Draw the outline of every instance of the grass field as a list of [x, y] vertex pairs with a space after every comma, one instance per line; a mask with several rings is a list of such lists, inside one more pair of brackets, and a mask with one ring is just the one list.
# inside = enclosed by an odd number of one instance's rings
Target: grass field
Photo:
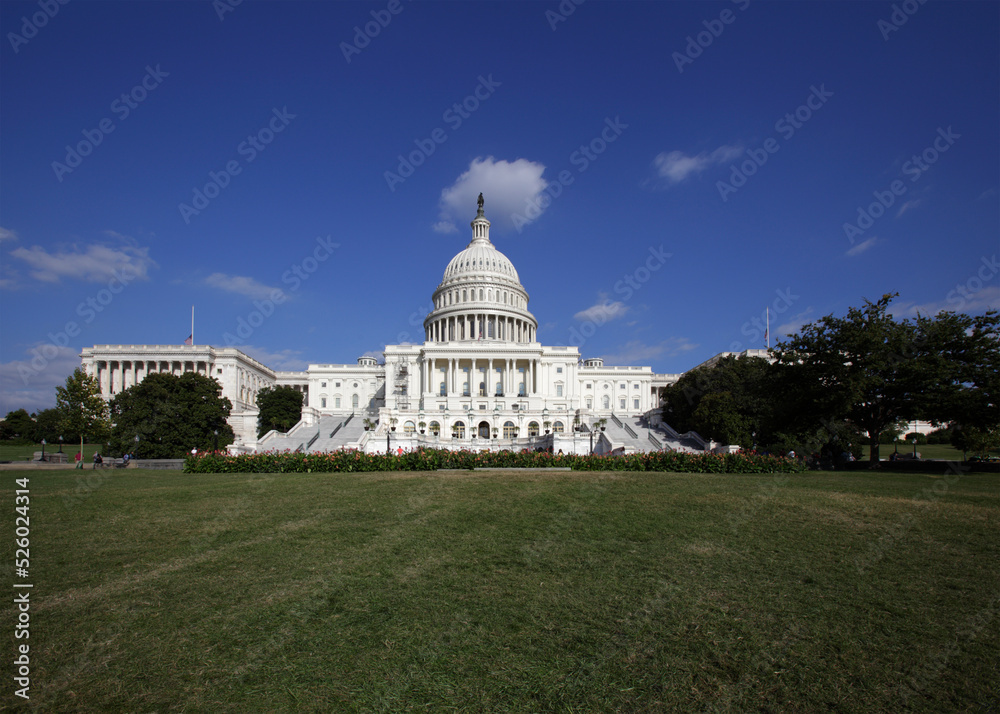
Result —
[[[0, 462], [7, 461], [15, 462], [32, 460], [34, 452], [41, 452], [43, 447], [39, 444], [19, 445], [0, 443]], [[93, 455], [101, 446], [96, 444], [84, 444], [84, 459], [87, 464], [92, 462]], [[63, 452], [67, 454], [70, 464], [79, 449], [79, 443], [74, 444], [66, 443], [62, 445]], [[47, 456], [50, 452], [59, 452], [59, 445], [48, 444], [44, 449]]]
[[[963, 461], [964, 457], [963, 452], [948, 444], [918, 444], [916, 448], [918, 454], [924, 459]], [[888, 459], [894, 450], [893, 444], [881, 444], [879, 450], [880, 459]], [[898, 453], [912, 455], [914, 446], [910, 443], [898, 445]], [[867, 460], [869, 455], [869, 449], [867, 445], [863, 449], [863, 460]], [[991, 455], [1000, 456], [1000, 450], [992, 450]]]
[[[149, 471], [81, 472], [2, 472], [4, 508], [13, 509], [15, 478], [29, 478], [31, 530], [31, 708], [47, 711], [528, 711], [896, 712], [996, 711], [1000, 706], [1000, 482], [997, 475], [927, 476], [816, 472], [799, 476], [676, 475], [659, 473], [462, 473], [224, 476]], [[5, 563], [14, 560], [12, 523], [2, 545]], [[17, 707], [8, 675], [3, 704]], [[15, 612], [8, 604], [5, 620], [13, 631]]]

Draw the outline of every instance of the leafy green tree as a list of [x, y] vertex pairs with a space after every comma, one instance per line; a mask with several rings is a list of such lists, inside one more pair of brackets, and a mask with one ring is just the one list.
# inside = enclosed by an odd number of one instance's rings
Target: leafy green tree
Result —
[[49, 408], [38, 412], [34, 416], [37, 429], [37, 435], [38, 439], [44, 438], [50, 444], [58, 444], [61, 436], [65, 442], [73, 443], [79, 435], [63, 432], [64, 414], [57, 408]]
[[179, 376], [162, 373], [149, 374], [142, 382], [118, 394], [111, 402], [111, 413], [114, 425], [109, 443], [113, 453], [130, 453], [139, 458], [181, 458], [195, 447], [199, 450], [213, 450], [217, 444], [221, 448], [233, 442], [235, 434], [226, 420], [233, 408], [229, 399], [222, 396], [222, 387], [215, 379], [192, 372], [187, 372]]
[[776, 346], [780, 386], [798, 423], [805, 428], [846, 420], [868, 436], [872, 467], [878, 464], [880, 435], [901, 421], [924, 419], [940, 422], [964, 417], [978, 424], [996, 423], [997, 393], [997, 317], [994, 311], [980, 317], [942, 313], [935, 317], [919, 317], [914, 321], [895, 321], [888, 309], [896, 294], [887, 294], [874, 303], [866, 300], [862, 308], [850, 308], [843, 319], [829, 315], [803, 327], [799, 334]]
[[737, 444], [749, 448], [755, 444], [768, 445], [775, 439], [778, 430], [781, 404], [774, 386], [774, 372], [768, 360], [755, 357], [738, 358], [730, 356], [718, 361], [715, 365], [696, 369], [684, 374], [678, 382], [664, 392], [664, 419], [674, 428], [682, 432], [694, 430], [704, 437], [724, 443]]
[[270, 431], [274, 430], [284, 433], [300, 421], [303, 398], [303, 393], [289, 386], [280, 386], [276, 387], [265, 387], [258, 392], [256, 401], [259, 411], [257, 430], [258, 438]]
[[21, 440], [27, 443], [34, 443], [36, 440], [37, 425], [25, 409], [19, 409], [7, 413], [2, 426], [2, 435], [5, 440]]
[[990, 451], [1000, 449], [1000, 426], [995, 426], [991, 428], [981, 428], [974, 426], [965, 426], [953, 430], [951, 444], [964, 452], [969, 452], [981, 458], [987, 458]]
[[80, 450], [82, 454], [84, 438], [89, 438], [94, 443], [103, 443], [110, 430], [110, 424], [108, 405], [101, 395], [100, 385], [97, 379], [79, 367], [67, 379], [64, 386], [56, 388], [57, 396], [57, 408], [62, 416], [62, 432], [80, 437]]

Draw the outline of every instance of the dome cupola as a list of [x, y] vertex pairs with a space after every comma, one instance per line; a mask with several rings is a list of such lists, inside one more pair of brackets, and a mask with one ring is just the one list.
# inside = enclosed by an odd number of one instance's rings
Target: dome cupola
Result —
[[510, 260], [491, 243], [489, 236], [490, 223], [484, 214], [482, 193], [479, 195], [477, 215], [471, 223], [472, 239], [466, 248], [457, 254], [447, 265], [442, 280], [434, 294], [434, 309], [424, 321], [427, 342], [440, 342], [489, 339], [511, 342], [534, 342], [537, 322], [527, 308], [528, 296], [521, 284], [516, 270]]

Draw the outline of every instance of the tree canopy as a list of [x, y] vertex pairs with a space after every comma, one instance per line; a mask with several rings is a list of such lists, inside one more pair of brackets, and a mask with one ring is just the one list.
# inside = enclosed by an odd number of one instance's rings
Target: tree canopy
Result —
[[142, 382], [118, 394], [111, 402], [111, 415], [114, 425], [109, 443], [112, 453], [130, 453], [139, 458], [181, 458], [194, 448], [206, 451], [232, 444], [235, 435], [226, 420], [232, 407], [228, 398], [222, 397], [222, 387], [215, 379], [192, 372], [186, 372], [179, 376], [162, 373], [149, 374]]
[[89, 439], [93, 442], [100, 443], [104, 441], [110, 430], [110, 422], [108, 405], [102, 396], [99, 381], [81, 368], [77, 368], [67, 379], [64, 386], [56, 388], [57, 396], [57, 408], [61, 416], [61, 428], [65, 435], [73, 434], [74, 438]]
[[270, 431], [274, 430], [284, 433], [300, 421], [303, 398], [303, 393], [289, 386], [280, 386], [276, 387], [265, 387], [258, 392], [256, 400], [259, 411], [257, 430], [258, 438]]
[[879, 435], [902, 420], [963, 421], [983, 427], [997, 423], [998, 314], [993, 310], [980, 317], [947, 313], [897, 322], [888, 310], [896, 294], [887, 294], [874, 302], [866, 300], [861, 308], [850, 308], [845, 317], [827, 316], [804, 326], [798, 334], [780, 343], [772, 350], [777, 360], [778, 381], [800, 428], [812, 428], [845, 420], [868, 435], [872, 465], [879, 460]]

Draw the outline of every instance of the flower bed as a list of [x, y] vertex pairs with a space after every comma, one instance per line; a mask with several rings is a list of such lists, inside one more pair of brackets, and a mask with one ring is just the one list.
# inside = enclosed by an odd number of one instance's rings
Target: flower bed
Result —
[[793, 473], [805, 471], [805, 466], [797, 460], [780, 456], [749, 453], [726, 454], [662, 452], [620, 455], [568, 455], [543, 452], [515, 452], [511, 451], [483, 452], [422, 449], [401, 454], [368, 454], [358, 451], [338, 451], [325, 453], [267, 452], [234, 456], [215, 452], [204, 452], [187, 456], [183, 471], [190, 473], [313, 473], [391, 471], [427, 471], [440, 469], [519, 468], [531, 469], [561, 467], [584, 471], [649, 471], [703, 473]]

